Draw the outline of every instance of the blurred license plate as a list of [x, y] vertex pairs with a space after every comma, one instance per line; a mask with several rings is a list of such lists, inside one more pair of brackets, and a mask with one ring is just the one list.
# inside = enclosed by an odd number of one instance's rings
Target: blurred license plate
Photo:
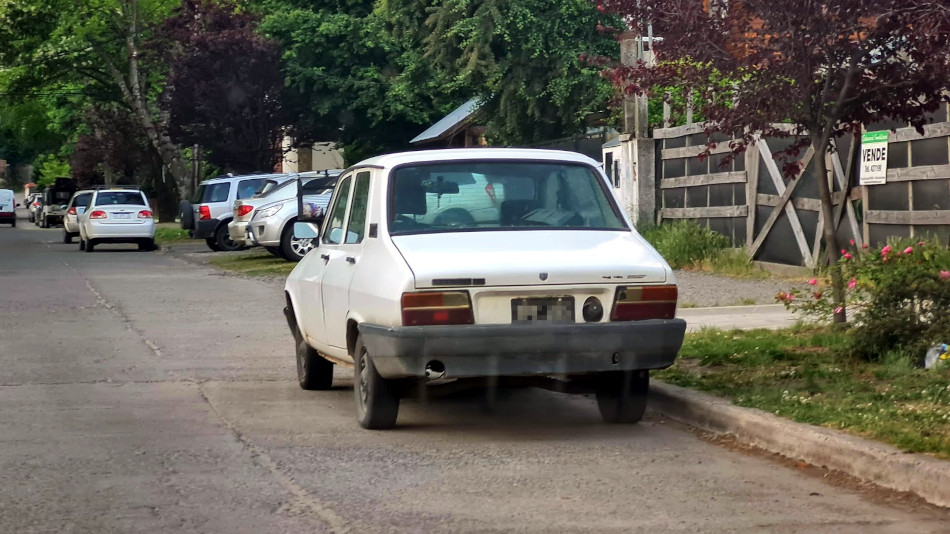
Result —
[[115, 213], [114, 216], [117, 219], [131, 219], [131, 213]]
[[512, 323], [545, 323], [574, 322], [574, 297], [556, 297], [554, 298], [531, 298], [511, 299]]

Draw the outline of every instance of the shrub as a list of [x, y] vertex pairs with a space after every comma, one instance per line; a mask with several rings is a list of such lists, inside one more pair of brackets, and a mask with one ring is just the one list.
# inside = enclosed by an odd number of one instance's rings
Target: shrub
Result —
[[[895, 239], [880, 249], [844, 250], [839, 261], [846, 284], [846, 304], [852, 316], [849, 347], [853, 354], [869, 360], [878, 360], [894, 350], [921, 359], [929, 346], [950, 340], [950, 250], [935, 240]], [[809, 281], [812, 286], [811, 294], [800, 290], [779, 293], [776, 299], [805, 316], [824, 321], [830, 320], [834, 312], [828, 278], [823, 276]]]
[[644, 227], [638, 230], [645, 239], [650, 242], [674, 269], [679, 269], [703, 262], [730, 245], [728, 238], [723, 235], [711, 230], [692, 221], [683, 220], [659, 226]]

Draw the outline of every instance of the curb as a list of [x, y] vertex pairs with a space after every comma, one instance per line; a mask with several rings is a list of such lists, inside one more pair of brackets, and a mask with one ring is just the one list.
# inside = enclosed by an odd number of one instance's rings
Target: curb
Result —
[[941, 460], [922, 454], [906, 453], [894, 447], [821, 427], [791, 421], [757, 409], [739, 407], [722, 398], [653, 380], [651, 380], [649, 406], [653, 410], [670, 418], [693, 427], [719, 434], [730, 434], [740, 441], [786, 457], [829, 469], [843, 472], [886, 488], [914, 493], [928, 502], [939, 506], [950, 507], [950, 461]]

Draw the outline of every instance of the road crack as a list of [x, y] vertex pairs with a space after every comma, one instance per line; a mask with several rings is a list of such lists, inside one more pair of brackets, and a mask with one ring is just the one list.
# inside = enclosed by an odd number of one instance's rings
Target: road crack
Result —
[[345, 520], [329, 507], [310, 494], [308, 490], [296, 482], [291, 475], [282, 470], [278, 462], [244, 435], [239, 428], [226, 418], [218, 409], [204, 390], [203, 383], [198, 383], [198, 389], [199, 393], [217, 417], [251, 455], [254, 462], [269, 470], [279, 484], [287, 490], [296, 500], [299, 504], [308, 509], [329, 527], [331, 532], [342, 534], [350, 532]]
[[111, 302], [102, 295], [93, 285], [89, 279], [83, 276], [83, 280], [88, 289], [93, 293], [97, 300], [97, 304], [111, 311], [116, 317], [120, 319], [127, 329], [137, 335], [143, 343], [153, 352], [156, 357], [162, 357], [161, 347], [147, 337], [143, 331], [135, 327], [133, 319], [121, 309], [119, 305]]

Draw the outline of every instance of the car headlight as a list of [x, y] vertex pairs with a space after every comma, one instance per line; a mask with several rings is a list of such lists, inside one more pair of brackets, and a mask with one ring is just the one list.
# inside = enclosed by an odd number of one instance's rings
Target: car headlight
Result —
[[278, 204], [273, 206], [259, 210], [258, 213], [258, 218], [265, 218], [270, 217], [274, 215], [280, 211], [284, 204]]

